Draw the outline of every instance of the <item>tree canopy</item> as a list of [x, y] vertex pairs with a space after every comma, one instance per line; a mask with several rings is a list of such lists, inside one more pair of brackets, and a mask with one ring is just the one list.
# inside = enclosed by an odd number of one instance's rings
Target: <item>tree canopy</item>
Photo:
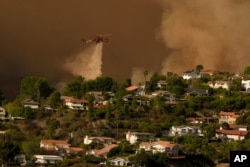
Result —
[[244, 72], [242, 72], [246, 75], [249, 75], [250, 73], [250, 66], [246, 66], [244, 69]]
[[2, 166], [7, 166], [8, 162], [12, 159], [13, 159], [15, 155], [16, 155], [20, 152], [20, 148], [19, 147], [15, 142], [11, 136], [10, 134], [1, 134], [0, 137], [0, 159], [2, 163]]
[[42, 98], [47, 98], [53, 90], [53, 89], [49, 84], [47, 80], [43, 78], [35, 76], [29, 76], [24, 78], [23, 78], [21, 82], [20, 93], [21, 96], [27, 98], [28, 98], [39, 101], [41, 97]]

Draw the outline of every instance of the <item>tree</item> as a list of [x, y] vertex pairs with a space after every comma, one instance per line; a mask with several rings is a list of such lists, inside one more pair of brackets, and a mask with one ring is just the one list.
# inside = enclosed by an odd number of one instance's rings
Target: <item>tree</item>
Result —
[[203, 70], [203, 65], [200, 65], [200, 64], [196, 66], [196, 71], [201, 72], [199, 71]]
[[142, 149], [142, 150], [133, 157], [132, 157], [129, 159], [137, 165], [135, 166], [153, 167], [151, 166], [164, 167], [170, 166], [168, 164], [168, 159], [167, 154], [163, 153], [159, 153], [153, 154], [154, 153], [149, 153]]
[[54, 109], [58, 108], [61, 104], [61, 97], [60, 99], [61, 96], [59, 92], [54, 92], [50, 95], [49, 99], [49, 103], [51, 108]]
[[167, 77], [166, 82], [167, 80], [167, 83], [166, 90], [170, 91], [178, 95], [182, 95], [184, 91], [184, 87], [185, 88], [188, 86], [184, 79], [183, 78], [179, 76], [173, 75], [174, 76]]
[[53, 139], [55, 137], [55, 133], [56, 129], [58, 129], [60, 126], [60, 122], [57, 120], [53, 118], [48, 118], [46, 121], [46, 125], [48, 126], [47, 135], [48, 138]]
[[0, 90], [0, 106], [4, 105], [1, 103], [5, 102], [3, 101], [6, 100], [5, 94]]
[[22, 114], [22, 106], [16, 101], [14, 102], [9, 103], [5, 106], [8, 113], [12, 115], [10, 116], [21, 116]]
[[246, 75], [249, 75], [250, 73], [250, 66], [248, 66], [246, 67], [245, 68], [243, 73]]
[[161, 116], [164, 111], [164, 107], [165, 103], [164, 98], [163, 96], [156, 96], [153, 101], [153, 103], [152, 108], [153, 106], [152, 111], [153, 112], [155, 117]]
[[[166, 80], [166, 76], [160, 75], [158, 73], [154, 73], [150, 79], [148, 87], [149, 91], [153, 92], [154, 91], [157, 89], [157, 85], [158, 81], [163, 80], [165, 81]], [[163, 87], [162, 89], [164, 89]]]
[[35, 112], [29, 107], [22, 107], [22, 115], [19, 116], [22, 116], [27, 119], [34, 119], [35, 117]]
[[19, 147], [12, 138], [10, 134], [2, 134], [4, 135], [0, 135], [0, 159], [2, 163], [2, 167], [6, 167], [11, 159], [12, 161], [14, 157], [14, 156], [18, 154], [20, 152], [20, 148]]
[[47, 98], [53, 90], [53, 88], [51, 87], [46, 79], [35, 76], [29, 76], [24, 78], [23, 78], [21, 82], [20, 95], [25, 98], [28, 98], [39, 101], [41, 97], [42, 98]]
[[84, 93], [83, 82], [84, 84], [84, 78], [82, 76], [78, 76], [75, 78], [66, 85], [64, 92], [65, 95], [72, 96], [75, 98], [79, 98], [78, 99], [82, 97]]
[[203, 132], [205, 138], [209, 140], [213, 137], [215, 136], [215, 134], [216, 126], [212, 124], [208, 124], [206, 125], [202, 128]]
[[195, 154], [200, 152], [201, 151], [200, 149], [202, 145], [202, 138], [198, 137], [200, 136], [189, 135], [185, 135], [180, 137], [180, 145], [181, 143], [183, 147], [182, 148], [184, 153], [189, 154]]
[[111, 77], [105, 76], [99, 76], [101, 77], [97, 77], [95, 81], [95, 90], [98, 91], [111, 91], [113, 86], [115, 83]]
[[26, 155], [30, 158], [34, 155], [40, 153], [40, 140], [34, 140], [34, 139], [30, 141], [26, 141], [22, 142], [22, 150], [24, 151], [25, 155]]
[[228, 123], [227, 122], [223, 122], [221, 125], [222, 128], [227, 130], [231, 128], [230, 127]]

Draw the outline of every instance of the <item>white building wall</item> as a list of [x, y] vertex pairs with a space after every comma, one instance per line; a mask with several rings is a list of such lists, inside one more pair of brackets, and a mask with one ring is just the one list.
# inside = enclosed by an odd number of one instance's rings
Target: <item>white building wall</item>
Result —
[[250, 87], [250, 80], [242, 80], [241, 85], [246, 89], [246, 93], [247, 91]]

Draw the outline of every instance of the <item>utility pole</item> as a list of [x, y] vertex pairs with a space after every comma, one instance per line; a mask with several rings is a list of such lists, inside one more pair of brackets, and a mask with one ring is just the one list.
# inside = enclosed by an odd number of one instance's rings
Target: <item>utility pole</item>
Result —
[[148, 71], [146, 69], [143, 74], [144, 74], [144, 78], [145, 86], [144, 84], [145, 88], [144, 89], [146, 95], [147, 86], [146, 82], [147, 82], [146, 78], [148, 74]]

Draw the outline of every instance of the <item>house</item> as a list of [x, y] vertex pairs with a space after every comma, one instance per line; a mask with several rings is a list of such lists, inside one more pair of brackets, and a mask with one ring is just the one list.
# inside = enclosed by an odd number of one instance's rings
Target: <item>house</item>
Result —
[[240, 129], [242, 130], [226, 129], [228, 130], [224, 129], [220, 128], [221, 129], [216, 129], [216, 137], [223, 140], [235, 140], [237, 141], [247, 139], [249, 138], [249, 131], [244, 130]]
[[102, 157], [107, 158], [107, 155], [111, 149], [116, 147], [119, 145], [115, 144], [110, 144], [112, 145], [109, 145], [101, 149], [94, 149], [86, 152], [87, 155], [93, 155], [97, 157]]
[[192, 124], [197, 124], [208, 123], [215, 122], [213, 123], [218, 122], [218, 119], [217, 118], [209, 117], [188, 117], [190, 118], [186, 118], [186, 121]]
[[95, 99], [93, 103], [101, 105], [104, 105], [108, 103], [108, 102], [111, 103], [113, 102], [114, 98], [114, 93], [112, 92], [107, 92], [109, 91], [105, 92], [93, 91], [94, 92], [89, 92], [89, 94], [94, 96]]
[[22, 164], [26, 164], [27, 159], [26, 161], [26, 155], [22, 154], [17, 154], [16, 156], [15, 154], [14, 160], [19, 163]]
[[144, 142], [140, 143], [139, 148], [139, 150], [144, 149], [145, 151], [149, 151], [153, 153], [165, 153], [169, 155], [167, 156], [178, 156], [179, 154], [179, 146], [177, 144], [167, 141], [158, 141], [156, 142]]
[[221, 111], [219, 115], [219, 123], [221, 123], [225, 122], [229, 124], [235, 124], [237, 118], [240, 117], [240, 114], [239, 114], [235, 112], [225, 112]]
[[3, 132], [1, 129], [0, 134], [1, 135], [2, 134], [6, 134], [6, 133], [5, 129]]
[[65, 101], [67, 99], [74, 99], [74, 97], [72, 96], [60, 96], [61, 101]]
[[108, 137], [91, 137], [85, 136], [84, 140], [84, 144], [87, 145], [91, 144], [92, 142], [99, 143], [105, 145], [110, 145], [116, 143], [116, 140], [112, 138]]
[[65, 153], [77, 153], [82, 152], [85, 150], [83, 148], [79, 147], [71, 147], [63, 149], [67, 152]]
[[6, 115], [5, 109], [1, 107], [0, 108], [0, 119], [5, 119]]
[[176, 100], [176, 94], [172, 93], [168, 91], [159, 90], [159, 91], [152, 92], [152, 95], [155, 96], [161, 96], [165, 99], [164, 100], [168, 101], [172, 101], [171, 102]]
[[230, 124], [229, 127], [230, 129], [242, 131], [248, 131], [248, 126], [244, 125], [238, 125]]
[[128, 104], [132, 103], [132, 101], [134, 97], [132, 94], [126, 94], [128, 95], [124, 95], [122, 98], [125, 103], [130, 103]]
[[23, 100], [22, 105], [25, 107], [30, 107], [32, 109], [38, 109], [40, 106], [41, 105], [37, 102], [33, 100], [29, 99], [24, 101]]
[[139, 95], [140, 96], [145, 95], [145, 91], [143, 87], [138, 86], [134, 85], [130, 86], [124, 89], [129, 92], [133, 92], [134, 95]]
[[249, 92], [250, 90], [250, 80], [242, 80], [241, 83], [242, 87], [244, 88], [246, 92]]
[[42, 148], [46, 150], [55, 150], [64, 149], [68, 149], [70, 146], [66, 140], [41, 140], [40, 144], [40, 148]]
[[200, 127], [196, 126], [172, 126], [169, 131], [169, 136], [173, 136], [178, 135], [180, 136], [189, 134], [190, 135], [203, 136], [202, 132], [201, 131]]
[[130, 161], [129, 161], [127, 157], [117, 157], [113, 159], [110, 159], [109, 161], [109, 165], [114, 166], [129, 166]]
[[51, 155], [34, 155], [35, 163], [38, 164], [42, 165], [49, 164], [56, 164], [58, 162], [63, 161], [63, 158], [61, 156]]
[[188, 71], [184, 73], [183, 73], [182, 77], [183, 79], [188, 80], [195, 78], [200, 78], [201, 76], [199, 72], [197, 71]]
[[157, 82], [157, 88], [162, 89], [166, 87], [167, 86], [167, 82], [165, 80], [161, 80]]
[[130, 144], [134, 144], [138, 141], [154, 141], [155, 139], [155, 135], [151, 133], [134, 132], [132, 132], [128, 131], [126, 134], [126, 140], [129, 141]]
[[208, 90], [204, 89], [197, 89], [190, 88], [186, 89], [186, 95], [191, 96], [208, 96]]
[[149, 105], [150, 103], [149, 99], [145, 96], [141, 96], [129, 94], [125, 95], [122, 97], [122, 98], [125, 103], [131, 104], [134, 99], [135, 99], [138, 104], [143, 105]]
[[219, 81], [211, 82], [212, 81], [208, 82], [209, 87], [216, 89], [221, 88], [228, 90], [230, 89], [230, 83], [231, 85], [230, 81]]
[[204, 70], [200, 71], [201, 76], [212, 76], [219, 73], [218, 71], [214, 70], [207, 69], [209, 70]]
[[83, 150], [83, 148], [79, 147], [71, 147], [71, 145], [65, 140], [41, 140], [40, 144], [40, 148], [42, 148], [46, 150], [53, 151], [60, 151], [64, 153], [75, 153], [82, 152]]
[[65, 99], [64, 102], [67, 107], [71, 109], [78, 110], [88, 110], [89, 101], [88, 100], [80, 99], [74, 99], [68, 98], [70, 99]]

